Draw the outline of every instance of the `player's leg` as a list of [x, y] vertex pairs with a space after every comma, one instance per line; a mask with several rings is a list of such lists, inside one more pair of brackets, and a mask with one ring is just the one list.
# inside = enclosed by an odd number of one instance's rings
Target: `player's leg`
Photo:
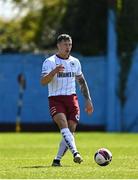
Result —
[[[75, 142], [74, 137], [68, 127], [68, 124], [66, 116], [66, 109], [65, 105], [67, 104], [69, 99], [65, 97], [63, 98], [62, 96], [62, 98], [58, 96], [59, 97], [51, 97], [49, 98], [50, 110], [51, 114], [53, 118], [53, 119], [59, 128], [63, 138], [67, 146], [70, 150], [72, 152], [73, 156], [78, 152], [76, 146]], [[72, 98], [70, 101], [70, 105], [71, 103]]]
[[[68, 148], [64, 139], [62, 137], [61, 143], [60, 141], [58, 152], [54, 160], [53, 161], [53, 167], [55, 165], [56, 166], [60, 166], [60, 161], [63, 156], [64, 156], [68, 149]], [[68, 126], [72, 134], [74, 135], [74, 133], [76, 129], [77, 123], [71, 120], [69, 121], [68, 122]]]
[[[54, 121], [54, 116], [59, 113], [61, 113], [61, 112], [65, 114], [66, 112], [66, 111], [61, 101], [62, 99], [62, 97], [58, 96], [59, 97], [52, 96], [54, 97], [49, 97], [49, 103], [50, 113]], [[61, 143], [60, 141], [58, 152], [52, 163], [52, 166], [61, 166], [60, 161], [60, 160], [65, 153], [67, 149], [67, 146], [64, 140], [64, 138], [62, 138]], [[61, 120], [62, 122], [62, 119], [66, 119], [65, 118], [64, 116], [66, 116], [61, 114], [58, 116], [61, 116]], [[66, 121], [64, 120], [63, 123], [60, 123], [62, 124], [64, 123], [65, 128], [67, 126], [68, 126]], [[64, 122], [65, 121], [65, 124]]]
[[[76, 129], [78, 122], [77, 122], [73, 120], [69, 120], [68, 123], [69, 128], [73, 135], [75, 134]], [[76, 152], [74, 155], [74, 159], [73, 159], [75, 163], [79, 163], [80, 164], [83, 160], [80, 154], [78, 153], [80, 152]], [[74, 137], [75, 139], [75, 136]]]
[[[65, 114], [63, 113], [59, 113], [57, 114], [53, 117], [53, 118], [55, 122], [58, 126], [59, 128], [65, 143], [66, 143], [66, 145], [72, 153], [74, 158], [78, 153], [75, 142], [74, 137], [70, 131], [68, 127], [68, 125]], [[52, 164], [54, 166], [58, 166], [58, 163], [60, 167], [60, 160], [55, 159]]]
[[[79, 121], [80, 115], [80, 110], [77, 96], [75, 95], [71, 95], [70, 100], [69, 98], [67, 105], [68, 103], [68, 108], [69, 110], [67, 114], [68, 122], [68, 124], [70, 131], [74, 133], [76, 129], [77, 125]], [[81, 163], [83, 160], [79, 153], [78, 152], [74, 154], [74, 162], [77, 163]]]
[[58, 126], [62, 135], [63, 139], [65, 140], [66, 144], [72, 153], [73, 154], [77, 152], [77, 149], [75, 143], [74, 138], [68, 127], [68, 123], [66, 117], [64, 113], [59, 113], [57, 114], [53, 117], [53, 118], [56, 123]]
[[59, 144], [59, 148], [57, 154], [55, 158], [56, 160], [60, 161], [61, 159], [65, 154], [67, 152], [68, 148], [66, 144], [66, 143], [63, 138], [62, 139]]
[[[58, 152], [52, 163], [52, 166], [61, 166], [61, 165], [60, 161], [62, 157], [63, 157], [66, 152], [68, 148], [68, 146], [67, 146], [65, 141], [63, 137], [62, 138], [62, 139], [60, 143], [59, 142], [59, 147]], [[60, 112], [60, 116], [63, 116], [61, 114]], [[66, 123], [65, 126], [67, 126]]]
[[[79, 120], [79, 114], [80, 112], [78, 103], [77, 99], [78, 100], [76, 96], [72, 95], [74, 96], [70, 96], [72, 97], [68, 99], [68, 105], [70, 106], [67, 108], [71, 110], [67, 113], [68, 123], [68, 127], [71, 133], [74, 135], [75, 130]], [[64, 155], [68, 148], [64, 139], [62, 139], [60, 143], [58, 152], [56, 158], [55, 156], [55, 161], [54, 159], [53, 163], [54, 161], [59, 163], [60, 165], [60, 161], [61, 159]], [[79, 163], [81, 163], [83, 161], [79, 153], [77, 151], [74, 155], [74, 162]]]

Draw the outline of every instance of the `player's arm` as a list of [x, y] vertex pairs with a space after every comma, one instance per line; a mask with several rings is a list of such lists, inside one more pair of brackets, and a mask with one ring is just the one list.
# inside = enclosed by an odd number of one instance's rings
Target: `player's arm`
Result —
[[41, 85], [47, 85], [53, 78], [56, 73], [52, 71], [48, 74], [44, 73], [41, 78]]
[[43, 85], [47, 85], [51, 80], [52, 82], [52, 80], [56, 73], [57, 74], [59, 72], [63, 72], [64, 70], [64, 66], [62, 65], [57, 65], [59, 66], [55, 66], [57, 67], [50, 72], [48, 73], [43, 73], [41, 79], [41, 84]]
[[78, 76], [76, 76], [76, 80], [78, 83], [80, 87], [82, 93], [86, 101], [85, 107], [85, 111], [89, 114], [91, 114], [93, 111], [93, 105], [90, 95], [89, 89], [86, 81], [83, 74], [82, 74]]

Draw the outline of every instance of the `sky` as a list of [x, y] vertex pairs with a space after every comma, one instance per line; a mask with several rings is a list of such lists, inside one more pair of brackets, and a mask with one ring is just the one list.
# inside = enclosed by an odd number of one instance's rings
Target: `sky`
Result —
[[13, 3], [12, 5], [11, 0], [7, 0], [5, 3], [3, 0], [0, 0], [0, 17], [6, 20], [9, 20], [16, 16], [18, 13], [18, 9], [17, 8], [13, 8]]

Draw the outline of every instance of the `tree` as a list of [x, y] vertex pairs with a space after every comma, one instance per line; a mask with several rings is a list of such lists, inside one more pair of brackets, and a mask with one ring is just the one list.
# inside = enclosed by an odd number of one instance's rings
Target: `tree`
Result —
[[[97, 55], [106, 54], [107, 44], [107, 15], [109, 2], [112, 2], [117, 5], [116, 11], [118, 16], [117, 19], [117, 32], [119, 41], [118, 42], [118, 50], [120, 57], [120, 62], [122, 70], [120, 73], [120, 84], [119, 95], [122, 99], [122, 102], [125, 101], [125, 97], [121, 94], [125, 88], [126, 80], [126, 75], [124, 75], [124, 72], [128, 73], [130, 67], [131, 61], [127, 60], [129, 55], [131, 55], [134, 49], [138, 39], [137, 32], [138, 34], [137, 23], [138, 14], [137, 12], [138, 0], [100, 0], [94, 1], [90, 0], [84, 1], [86, 0], [38, 0], [40, 1], [32, 0], [12, 0], [16, 8], [17, 6], [19, 10], [19, 14], [25, 14], [16, 18], [10, 22], [8, 22], [8, 28], [10, 29], [10, 33], [15, 31], [17, 32], [15, 35], [13, 32], [12, 36], [7, 32], [8, 30], [1, 28], [6, 25], [5, 21], [0, 28], [0, 33], [2, 31], [3, 37], [0, 37], [0, 42], [5, 42], [5, 46], [9, 46], [9, 42], [14, 42], [14, 46], [16, 50], [25, 51], [33, 51], [36, 49], [43, 50], [49, 48], [54, 48], [56, 40], [56, 36], [61, 33], [69, 33], [73, 38], [73, 50], [85, 55]], [[131, 27], [131, 30], [127, 27]], [[4, 38], [7, 40], [1, 40]], [[18, 44], [18, 49], [16, 45], [16, 44]], [[126, 59], [124, 63], [124, 58]], [[5, 37], [9, 36], [9, 38]]]
[[22, 39], [23, 47], [21, 47], [22, 50], [27, 49], [25, 48], [32, 50], [32, 47], [42, 49], [53, 47], [55, 44], [56, 39], [55, 39], [57, 35], [64, 32], [69, 34], [73, 37], [74, 45], [74, 50], [86, 55], [99, 54], [106, 54], [106, 45], [107, 13], [107, 0], [94, 1], [88, 0], [87, 1], [83, 0], [72, 0], [74, 1], [66, 0], [38, 0], [40, 1], [32, 0], [11, 0], [15, 3], [15, 7], [18, 7], [20, 10], [20, 12], [24, 12], [25, 16], [22, 17], [20, 23], [21, 23]]
[[[1, 19], [0, 22], [0, 51], [7, 52], [7, 51], [9, 52], [18, 51], [21, 45], [20, 32], [20, 27], [19, 23], [13, 22], [14, 21], [8, 22], [3, 22]], [[16, 31], [16, 35], [15, 37], [15, 33]]]
[[90, 0], [84, 1], [86, 0], [76, 0], [72, 1], [67, 1], [67, 10], [63, 19], [61, 28], [58, 30], [61, 32], [69, 33], [73, 37], [74, 43], [74, 50], [79, 52], [85, 55], [89, 55], [104, 54], [106, 53], [107, 35], [107, 11], [108, 5], [106, 0], [94, 1]]
[[126, 87], [129, 73], [131, 68], [132, 62], [132, 56], [135, 49], [137, 45], [138, 41], [138, 22], [137, 24], [138, 16], [137, 8], [138, 6], [138, 1], [136, 0], [130, 1], [132, 0], [121, 0], [122, 2], [121, 8], [117, 11], [118, 19], [118, 25], [117, 29], [118, 37], [118, 45], [119, 61], [120, 65], [119, 84], [118, 94], [120, 98], [122, 107], [123, 107], [125, 103], [127, 98], [125, 94]]
[[[12, 47], [16, 49], [11, 49], [11, 51], [33, 51], [36, 49], [43, 50], [50, 47], [54, 44], [55, 40], [55, 34], [57, 30], [61, 24], [60, 22], [65, 11], [65, 6], [66, 0], [52, 0], [54, 1], [48, 0], [41, 0], [37, 1], [33, 0], [25, 0], [27, 1], [21, 0], [12, 0], [14, 4], [15, 7], [18, 7], [20, 15], [23, 11], [24, 16], [18, 16], [21, 18], [16, 18], [7, 24], [11, 24], [9, 28], [14, 32], [15, 32], [16, 28], [14, 30], [14, 24], [16, 25], [18, 24], [19, 29], [18, 33], [12, 34], [12, 36], [10, 36], [11, 41], [13, 41], [13, 39], [18, 39], [18, 42], [21, 42], [18, 49], [16, 46]], [[5, 41], [5, 46], [7, 46], [5, 49], [9, 50], [9, 46], [7, 41]], [[7, 31], [6, 30], [2, 36], [6, 36]], [[1, 39], [0, 37], [0, 41], [1, 43]], [[5, 22], [2, 23], [5, 24]]]

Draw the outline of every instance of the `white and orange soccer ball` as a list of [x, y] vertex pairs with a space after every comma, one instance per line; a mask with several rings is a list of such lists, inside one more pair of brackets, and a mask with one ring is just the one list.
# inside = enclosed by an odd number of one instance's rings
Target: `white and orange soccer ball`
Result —
[[105, 166], [109, 164], [110, 164], [110, 163], [112, 160], [112, 154], [108, 149], [104, 148], [99, 148], [101, 149], [98, 149], [94, 155], [94, 159], [97, 164], [101, 166]]

